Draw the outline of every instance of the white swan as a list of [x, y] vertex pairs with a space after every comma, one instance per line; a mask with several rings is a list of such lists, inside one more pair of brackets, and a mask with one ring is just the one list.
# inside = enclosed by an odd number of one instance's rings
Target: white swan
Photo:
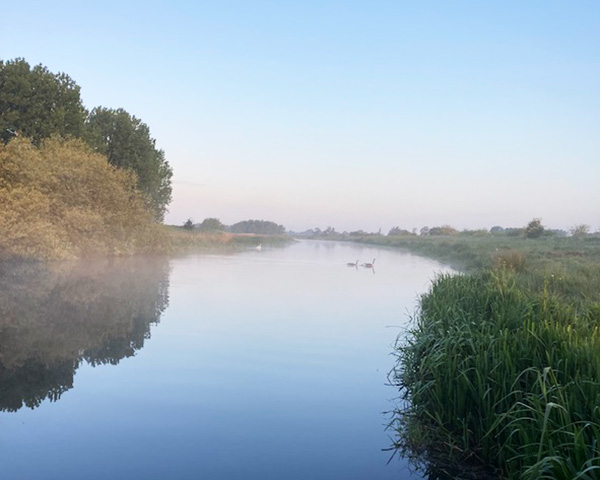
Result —
[[355, 263], [349, 263], [351, 262], [347, 263], [348, 268], [349, 267], [354, 267], [358, 266], [358, 264], [359, 260], [357, 259]]
[[255, 250], [260, 251], [262, 250], [262, 246], [263, 245], [259, 244], [255, 247]]

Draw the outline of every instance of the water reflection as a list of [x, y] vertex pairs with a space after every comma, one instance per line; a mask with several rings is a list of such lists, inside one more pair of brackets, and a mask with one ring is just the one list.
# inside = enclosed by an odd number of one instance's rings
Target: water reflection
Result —
[[168, 305], [169, 271], [168, 262], [154, 259], [150, 262], [140, 257], [136, 258], [84, 262], [64, 262], [46, 265], [36, 264], [0, 265], [0, 411], [16, 411], [25, 406], [35, 408], [45, 400], [56, 401], [72, 387], [75, 372], [83, 360], [92, 365], [108, 364], [117, 365], [121, 359], [134, 355], [150, 336], [151, 325], [159, 322], [162, 313]]

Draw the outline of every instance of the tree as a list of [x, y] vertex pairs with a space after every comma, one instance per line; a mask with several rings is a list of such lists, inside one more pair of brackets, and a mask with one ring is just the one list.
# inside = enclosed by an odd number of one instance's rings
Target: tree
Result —
[[524, 235], [528, 238], [539, 238], [544, 232], [544, 228], [541, 223], [541, 218], [534, 218], [528, 224], [523, 231]]
[[583, 237], [589, 234], [590, 230], [590, 226], [586, 224], [579, 224], [581, 225], [576, 225], [571, 228], [570, 231], [571, 235], [575, 237]]
[[172, 190], [171, 184], [172, 170], [164, 155], [163, 151], [156, 148], [155, 141], [150, 135], [149, 127], [143, 122], [122, 109], [113, 110], [97, 106], [90, 114], [87, 120], [85, 138], [95, 151], [106, 156], [111, 164], [120, 168], [132, 170], [137, 176], [139, 189], [146, 194], [148, 205], [157, 220], [162, 221], [167, 207], [171, 200]]
[[429, 231], [429, 235], [433, 236], [446, 235], [458, 235], [459, 232], [456, 229], [449, 225], [441, 225], [443, 226], [436, 227], [432, 227]]
[[395, 226], [388, 232], [388, 236], [406, 236], [413, 235], [408, 230]]
[[504, 228], [500, 226], [496, 225], [497, 226], [493, 226], [490, 230], [491, 233], [500, 233], [504, 232]]
[[189, 219], [183, 224], [183, 228], [187, 230], [193, 230], [194, 226], [193, 221], [191, 218], [187, 218]]
[[[257, 220], [248, 220], [246, 221], [242, 221], [235, 224], [230, 227], [230, 231], [234, 233], [246, 233], [266, 235], [285, 235], [285, 227], [277, 224], [271, 221]], [[331, 234], [332, 230], [330, 226], [323, 234]]]
[[199, 229], [202, 231], [221, 231], [225, 230], [225, 227], [219, 219], [215, 218], [207, 218], [203, 220], [204, 221], [200, 224]]
[[80, 99], [80, 87], [67, 75], [63, 73], [54, 74], [41, 64], [32, 68], [24, 59], [18, 58], [7, 62], [0, 61], [0, 140], [5, 143], [15, 136], [20, 135], [29, 138], [34, 144], [39, 146], [42, 140], [53, 135], [64, 137], [81, 137], [87, 112]]

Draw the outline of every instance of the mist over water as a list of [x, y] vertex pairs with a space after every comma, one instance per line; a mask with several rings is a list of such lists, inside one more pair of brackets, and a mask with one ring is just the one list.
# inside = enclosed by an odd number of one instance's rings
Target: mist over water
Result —
[[[393, 250], [327, 242], [299, 242], [285, 248], [250, 250], [241, 253], [195, 255], [171, 259], [142, 257], [109, 261], [54, 263], [44, 267], [27, 264], [1, 270], [0, 278], [0, 466], [5, 478], [65, 479], [196, 478], [250, 479], [415, 479], [403, 459], [395, 459], [387, 466], [392, 433], [384, 429], [398, 392], [386, 385], [388, 372], [393, 366], [392, 346], [415, 308], [417, 295], [425, 290], [434, 273], [448, 270], [435, 262]], [[350, 262], [372, 262], [376, 257], [375, 268], [345, 266]]]

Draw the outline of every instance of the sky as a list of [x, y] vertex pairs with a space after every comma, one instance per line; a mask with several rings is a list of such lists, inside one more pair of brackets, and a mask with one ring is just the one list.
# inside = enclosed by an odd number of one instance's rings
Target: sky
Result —
[[173, 201], [164, 222], [171, 224], [217, 216], [225, 225], [248, 219], [272, 220], [294, 231], [332, 226], [339, 231], [386, 231], [395, 226], [409, 229], [448, 224], [460, 229], [523, 226], [536, 216], [548, 227], [567, 229], [582, 222], [600, 230], [600, 2], [594, 1], [327, 1], [111, 1], [96, 2], [23, 0], [3, 5], [0, 23], [0, 59], [24, 58], [32, 65], [41, 63], [54, 72], [66, 72], [80, 87], [85, 107], [123, 108], [146, 123], [173, 169]]

